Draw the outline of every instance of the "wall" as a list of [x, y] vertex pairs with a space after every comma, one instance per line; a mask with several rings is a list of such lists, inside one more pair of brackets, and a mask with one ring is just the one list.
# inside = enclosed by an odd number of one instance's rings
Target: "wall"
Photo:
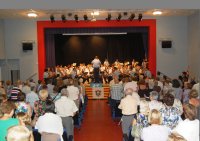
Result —
[[[199, 11], [192, 15], [188, 17], [188, 36], [189, 34], [188, 40], [189, 38], [188, 47], [188, 53], [189, 69], [190, 71], [193, 76], [200, 77], [200, 54], [199, 56], [200, 50], [200, 9]], [[199, 79], [200, 81], [200, 78], [198, 78]]]
[[[187, 17], [158, 17], [157, 20], [157, 70], [161, 71], [170, 77], [175, 77], [183, 71], [183, 70], [187, 69], [188, 64], [187, 49], [188, 41], [187, 37], [188, 33]], [[5, 43], [8, 59], [19, 59], [20, 69], [20, 75], [22, 80], [26, 79], [33, 74], [38, 71], [37, 58], [38, 58], [37, 53], [37, 28], [35, 20], [13, 20], [7, 19], [3, 22], [5, 22]], [[34, 40], [35, 42], [33, 49], [33, 51], [26, 53], [22, 52], [21, 42], [24, 40]], [[159, 40], [163, 38], [169, 38], [173, 40], [174, 44], [173, 48], [169, 49], [162, 49]], [[34, 77], [37, 78], [37, 75]]]
[[4, 26], [3, 20], [0, 20], [0, 59], [4, 59], [5, 58], [4, 47], [4, 32], [3, 34], [4, 30], [4, 28], [3, 24]]
[[[4, 19], [5, 33], [5, 43], [7, 55], [8, 60], [9, 59], [18, 59], [19, 63], [20, 73], [20, 78], [23, 80], [29, 79], [28, 78], [32, 75], [38, 72], [37, 62], [37, 30], [36, 21], [34, 20], [21, 20], [23, 19], [18, 20], [14, 20], [6, 19], [5, 21]], [[32, 41], [36, 42], [33, 45], [33, 49], [32, 51], [24, 52], [22, 50], [22, 41]], [[12, 67], [14, 63], [10, 63], [12, 64], [8, 64]], [[36, 74], [35, 79], [38, 78], [37, 74]], [[15, 70], [18, 68], [12, 68], [15, 69]]]
[[[158, 17], [157, 20], [157, 70], [172, 78], [176, 78], [183, 71], [187, 69], [188, 65], [188, 53], [187, 55], [188, 34], [187, 27], [188, 29], [187, 21], [187, 17]], [[168, 39], [172, 40], [172, 48], [164, 49], [161, 46], [161, 40], [166, 40], [164, 39]]]

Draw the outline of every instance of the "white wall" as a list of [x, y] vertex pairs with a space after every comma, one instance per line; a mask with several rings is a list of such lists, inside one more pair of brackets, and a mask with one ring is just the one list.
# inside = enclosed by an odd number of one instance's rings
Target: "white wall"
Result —
[[[177, 77], [182, 71], [187, 69], [188, 65], [188, 56], [187, 52], [188, 44], [188, 34], [187, 27], [188, 29], [187, 21], [187, 17], [182, 16], [184, 17], [161, 17], [157, 18], [157, 69], [165, 74], [170, 77], [173, 78]], [[162, 49], [160, 40], [164, 40], [162, 39], [169, 39], [173, 41], [173, 44], [172, 48], [166, 49]]]
[[[7, 55], [8, 60], [9, 59], [19, 59], [20, 77], [23, 80], [25, 80], [29, 78], [33, 74], [38, 72], [37, 60], [37, 28], [36, 21], [32, 20], [14, 20], [6, 19], [5, 21], [4, 19], [5, 33], [5, 43]], [[28, 52], [23, 52], [22, 49], [22, 41], [30, 41], [30, 40], [35, 42], [33, 45], [33, 50]], [[37, 74], [35, 77], [38, 78]]]
[[188, 46], [188, 53], [189, 69], [190, 71], [193, 76], [200, 77], [200, 9], [199, 11], [192, 15], [188, 17], [188, 36], [189, 41]]
[[[188, 67], [188, 56], [187, 52], [188, 44], [188, 22], [187, 17], [158, 17], [157, 20], [157, 70], [161, 71], [170, 77], [175, 77]], [[20, 69], [20, 76], [23, 81], [36, 72], [38, 72], [37, 58], [37, 30], [36, 21], [32, 20], [8, 20], [8, 19], [4, 21], [5, 25], [5, 43], [8, 59], [19, 59]], [[22, 52], [21, 41], [24, 40], [34, 40], [35, 42], [33, 49], [33, 51], [26, 53]], [[174, 46], [170, 49], [162, 49], [159, 40], [165, 38], [169, 38], [173, 40]]]
[[5, 58], [4, 47], [4, 35], [3, 30], [4, 32], [3, 20], [0, 20], [0, 59], [4, 59]]

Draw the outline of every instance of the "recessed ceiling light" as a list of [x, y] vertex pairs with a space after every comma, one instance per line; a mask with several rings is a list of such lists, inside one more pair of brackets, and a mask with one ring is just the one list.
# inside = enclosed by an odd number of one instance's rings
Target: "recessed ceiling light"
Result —
[[37, 17], [39, 15], [35, 14], [37, 13], [31, 12], [27, 14], [29, 18], [30, 17]]
[[160, 11], [155, 11], [154, 10], [153, 15], [161, 15], [163, 13]]
[[94, 16], [98, 16], [99, 15], [99, 11], [95, 11], [90, 13], [92, 14], [90, 15]]

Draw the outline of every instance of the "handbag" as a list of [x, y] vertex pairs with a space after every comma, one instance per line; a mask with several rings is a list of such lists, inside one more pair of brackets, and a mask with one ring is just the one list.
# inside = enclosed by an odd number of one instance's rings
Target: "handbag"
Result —
[[132, 136], [136, 138], [140, 138], [141, 136], [141, 131], [142, 127], [141, 126], [138, 122], [138, 116], [137, 114], [136, 124], [132, 125], [131, 134]]

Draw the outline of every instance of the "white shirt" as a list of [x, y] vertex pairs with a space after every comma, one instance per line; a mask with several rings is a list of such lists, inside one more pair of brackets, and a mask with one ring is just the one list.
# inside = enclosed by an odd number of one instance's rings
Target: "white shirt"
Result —
[[95, 58], [92, 62], [94, 68], [99, 68], [101, 64], [100, 60]]
[[163, 88], [163, 83], [160, 81], [158, 81], [158, 87], [159, 85], [162, 91]]
[[129, 88], [131, 88], [135, 93], [138, 89], [137, 82], [133, 81], [131, 82], [126, 83], [124, 87], [124, 91]]
[[49, 94], [52, 94], [53, 92], [54, 85], [50, 84], [47, 84], [47, 89]]
[[57, 114], [58, 115], [62, 117], [74, 116], [74, 113], [78, 111], [78, 109], [74, 101], [70, 99], [65, 96], [61, 96], [61, 98], [56, 101], [55, 102], [55, 106]]
[[162, 103], [156, 100], [153, 100], [149, 102], [149, 107], [150, 111], [153, 109], [155, 109], [159, 111], [162, 107]]
[[130, 95], [127, 95], [125, 98], [121, 99], [120, 104], [118, 107], [120, 109], [122, 109], [122, 114], [125, 115], [130, 115], [138, 113], [137, 112], [137, 102], [135, 98]]
[[34, 109], [34, 105], [35, 101], [39, 100], [39, 98], [37, 94], [33, 91], [32, 91], [26, 95], [26, 102], [30, 104], [32, 109], [33, 107]]
[[199, 141], [199, 120], [190, 121], [189, 119], [185, 119], [184, 121], [179, 122], [179, 124], [174, 128], [176, 129], [172, 130], [178, 133], [184, 137], [187, 141]]
[[144, 141], [167, 141], [168, 137], [168, 136], [170, 133], [170, 128], [167, 127], [162, 125], [156, 125], [154, 124], [148, 127], [144, 128], [143, 129], [141, 133], [141, 139]]
[[76, 87], [72, 85], [70, 86], [68, 86], [67, 89], [69, 93], [68, 98], [70, 98], [72, 100], [77, 100], [79, 95], [79, 89]]
[[61, 137], [62, 140], [63, 128], [61, 116], [60, 118], [58, 115], [51, 113], [45, 113], [44, 115], [39, 117], [37, 122], [36, 123], [35, 128], [38, 129], [39, 134], [40, 133], [44, 132], [51, 133], [59, 134]]
[[139, 97], [138, 93], [134, 92], [133, 91], [132, 96], [136, 101], [138, 106], [139, 104], [140, 106], [140, 95]]

